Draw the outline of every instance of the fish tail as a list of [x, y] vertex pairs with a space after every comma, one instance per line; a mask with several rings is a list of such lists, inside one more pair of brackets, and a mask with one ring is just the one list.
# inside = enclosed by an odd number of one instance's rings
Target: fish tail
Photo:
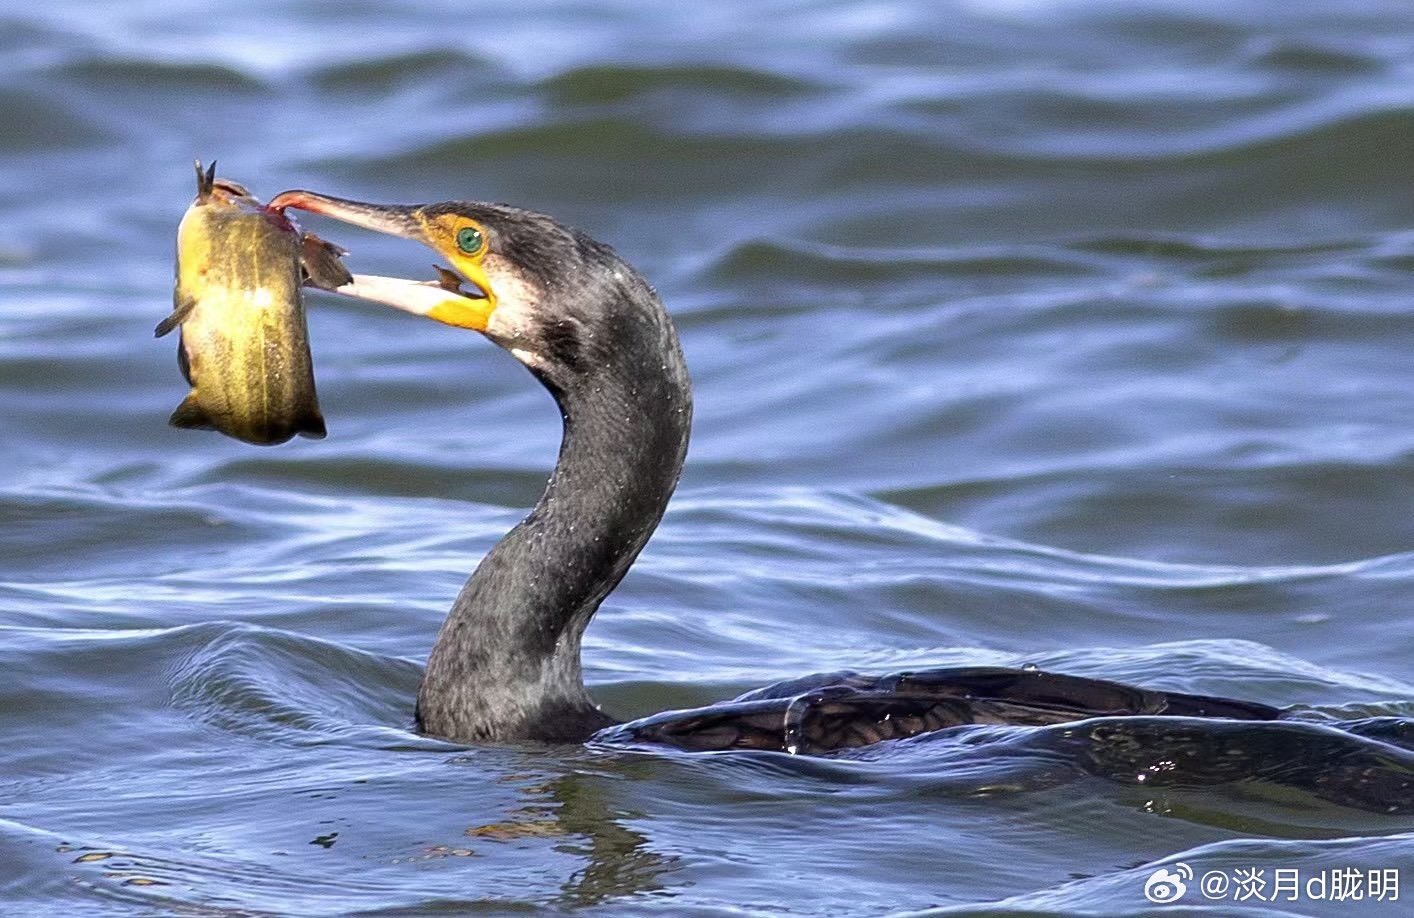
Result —
[[208, 169], [204, 171], [200, 159], [194, 160], [197, 184], [197, 195], [198, 201], [204, 203], [213, 190], [215, 178], [216, 160], [212, 161]]

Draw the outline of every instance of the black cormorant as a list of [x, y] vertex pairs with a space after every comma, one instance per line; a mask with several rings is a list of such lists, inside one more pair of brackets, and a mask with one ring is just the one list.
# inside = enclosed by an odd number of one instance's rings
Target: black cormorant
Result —
[[582, 632], [601, 603], [620, 581], [660, 521], [678, 479], [688, 444], [692, 405], [690, 382], [673, 324], [651, 285], [609, 247], [540, 213], [500, 204], [457, 202], [412, 206], [370, 204], [293, 190], [273, 198], [270, 207], [301, 209], [424, 244], [452, 263], [435, 281], [357, 275], [335, 291], [479, 331], [512, 354], [551, 392], [562, 413], [564, 432], [557, 464], [540, 501], [483, 559], [454, 603], [431, 652], [417, 699], [416, 718], [422, 732], [456, 741], [643, 742], [697, 749], [754, 748], [820, 753], [967, 723], [1049, 724], [1107, 715], [1171, 715], [1263, 720], [1279, 718], [1279, 709], [1256, 703], [1130, 687], [1116, 683], [1025, 669], [986, 667], [935, 669], [873, 677], [848, 672], [823, 674], [774, 685], [721, 704], [618, 724], [595, 705], [582, 682], [580, 654]]

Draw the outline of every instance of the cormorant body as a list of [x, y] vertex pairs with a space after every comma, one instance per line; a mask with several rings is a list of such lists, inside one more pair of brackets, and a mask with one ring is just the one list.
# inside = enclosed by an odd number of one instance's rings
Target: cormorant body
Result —
[[457, 598], [433, 646], [416, 704], [418, 728], [429, 734], [467, 743], [504, 741], [660, 743], [693, 750], [747, 748], [820, 753], [966, 724], [1055, 724], [1113, 714], [1275, 720], [1282, 712], [1267, 705], [1205, 696], [1145, 690], [1116, 683], [1028, 669], [964, 667], [870, 676], [847, 672], [816, 675], [767, 687], [722, 704], [617, 724], [594, 704], [581, 680], [581, 634], [600, 604], [621, 580], [659, 523], [685, 460], [691, 417], [691, 385], [673, 324], [653, 288], [610, 248], [541, 214], [505, 205], [461, 202], [416, 206], [372, 205], [296, 190], [273, 198], [271, 207], [298, 208], [426, 244], [453, 263], [435, 282], [359, 275], [333, 290], [482, 332], [526, 365], [555, 398], [565, 426], [558, 461], [543, 495], [532, 511], [487, 554]]

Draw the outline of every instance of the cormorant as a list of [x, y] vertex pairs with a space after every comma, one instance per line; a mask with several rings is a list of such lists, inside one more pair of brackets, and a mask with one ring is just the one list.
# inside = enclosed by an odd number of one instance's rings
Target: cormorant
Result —
[[822, 753], [967, 723], [1051, 724], [1109, 715], [1164, 715], [1273, 720], [1280, 710], [1262, 704], [1161, 691], [1023, 668], [971, 667], [924, 670], [878, 677], [846, 672], [821, 674], [766, 687], [721, 704], [618, 724], [595, 705], [582, 682], [580, 640], [591, 617], [628, 570], [661, 519], [685, 459], [692, 409], [690, 381], [673, 323], [651, 285], [608, 246], [541, 213], [501, 204], [452, 202], [423, 205], [375, 205], [298, 190], [281, 193], [269, 203], [273, 209], [295, 208], [422, 243], [452, 263], [434, 282], [361, 275], [333, 290], [480, 332], [513, 355], [550, 391], [561, 411], [564, 432], [558, 460], [540, 502], [483, 559], [455, 601], [430, 654], [415, 708], [419, 730], [458, 742], [504, 741], [665, 743], [688, 749], [752, 748]]

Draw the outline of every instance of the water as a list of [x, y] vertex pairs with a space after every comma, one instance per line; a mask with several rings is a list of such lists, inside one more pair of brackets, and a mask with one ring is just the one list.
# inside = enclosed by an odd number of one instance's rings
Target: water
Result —
[[[474, 335], [324, 296], [311, 303], [311, 331], [329, 439], [264, 450], [164, 425], [183, 392], [169, 341], [150, 338], [169, 305], [172, 241], [198, 155], [265, 195], [293, 186], [378, 201], [496, 198], [547, 210], [611, 243], [655, 281], [679, 323], [696, 386], [697, 420], [688, 469], [660, 533], [587, 634], [586, 675], [604, 706], [623, 717], [700, 704], [806, 672], [951, 664], [1023, 664], [1295, 707], [1313, 722], [1414, 716], [1414, 409], [1410, 351], [1414, 338], [1414, 15], [1406, 2], [907, 2], [650, 5], [622, 1], [196, 4], [9, 4], [0, 15], [0, 770], [0, 884], [14, 914], [396, 914], [561, 910], [842, 915], [928, 908], [1146, 914], [1143, 884], [1157, 868], [1288, 870], [1393, 869], [1414, 897], [1411, 817], [1340, 805], [1283, 781], [1283, 761], [1256, 765], [1275, 737], [1257, 730], [1232, 739], [1245, 780], [1153, 786], [1122, 770], [1076, 767], [1071, 736], [996, 729], [892, 746], [840, 760], [527, 747], [459, 748], [409, 731], [421, 663], [450, 601], [477, 559], [539, 494], [559, 436], [552, 403], [515, 362]], [[429, 254], [396, 240], [330, 227], [358, 270], [428, 276]], [[1220, 906], [1254, 914], [1400, 914], [1401, 905], [1302, 899]], [[1328, 727], [1307, 726], [1295, 743], [1323, 767]], [[1403, 768], [1398, 747], [1370, 739], [1359, 748]]]

